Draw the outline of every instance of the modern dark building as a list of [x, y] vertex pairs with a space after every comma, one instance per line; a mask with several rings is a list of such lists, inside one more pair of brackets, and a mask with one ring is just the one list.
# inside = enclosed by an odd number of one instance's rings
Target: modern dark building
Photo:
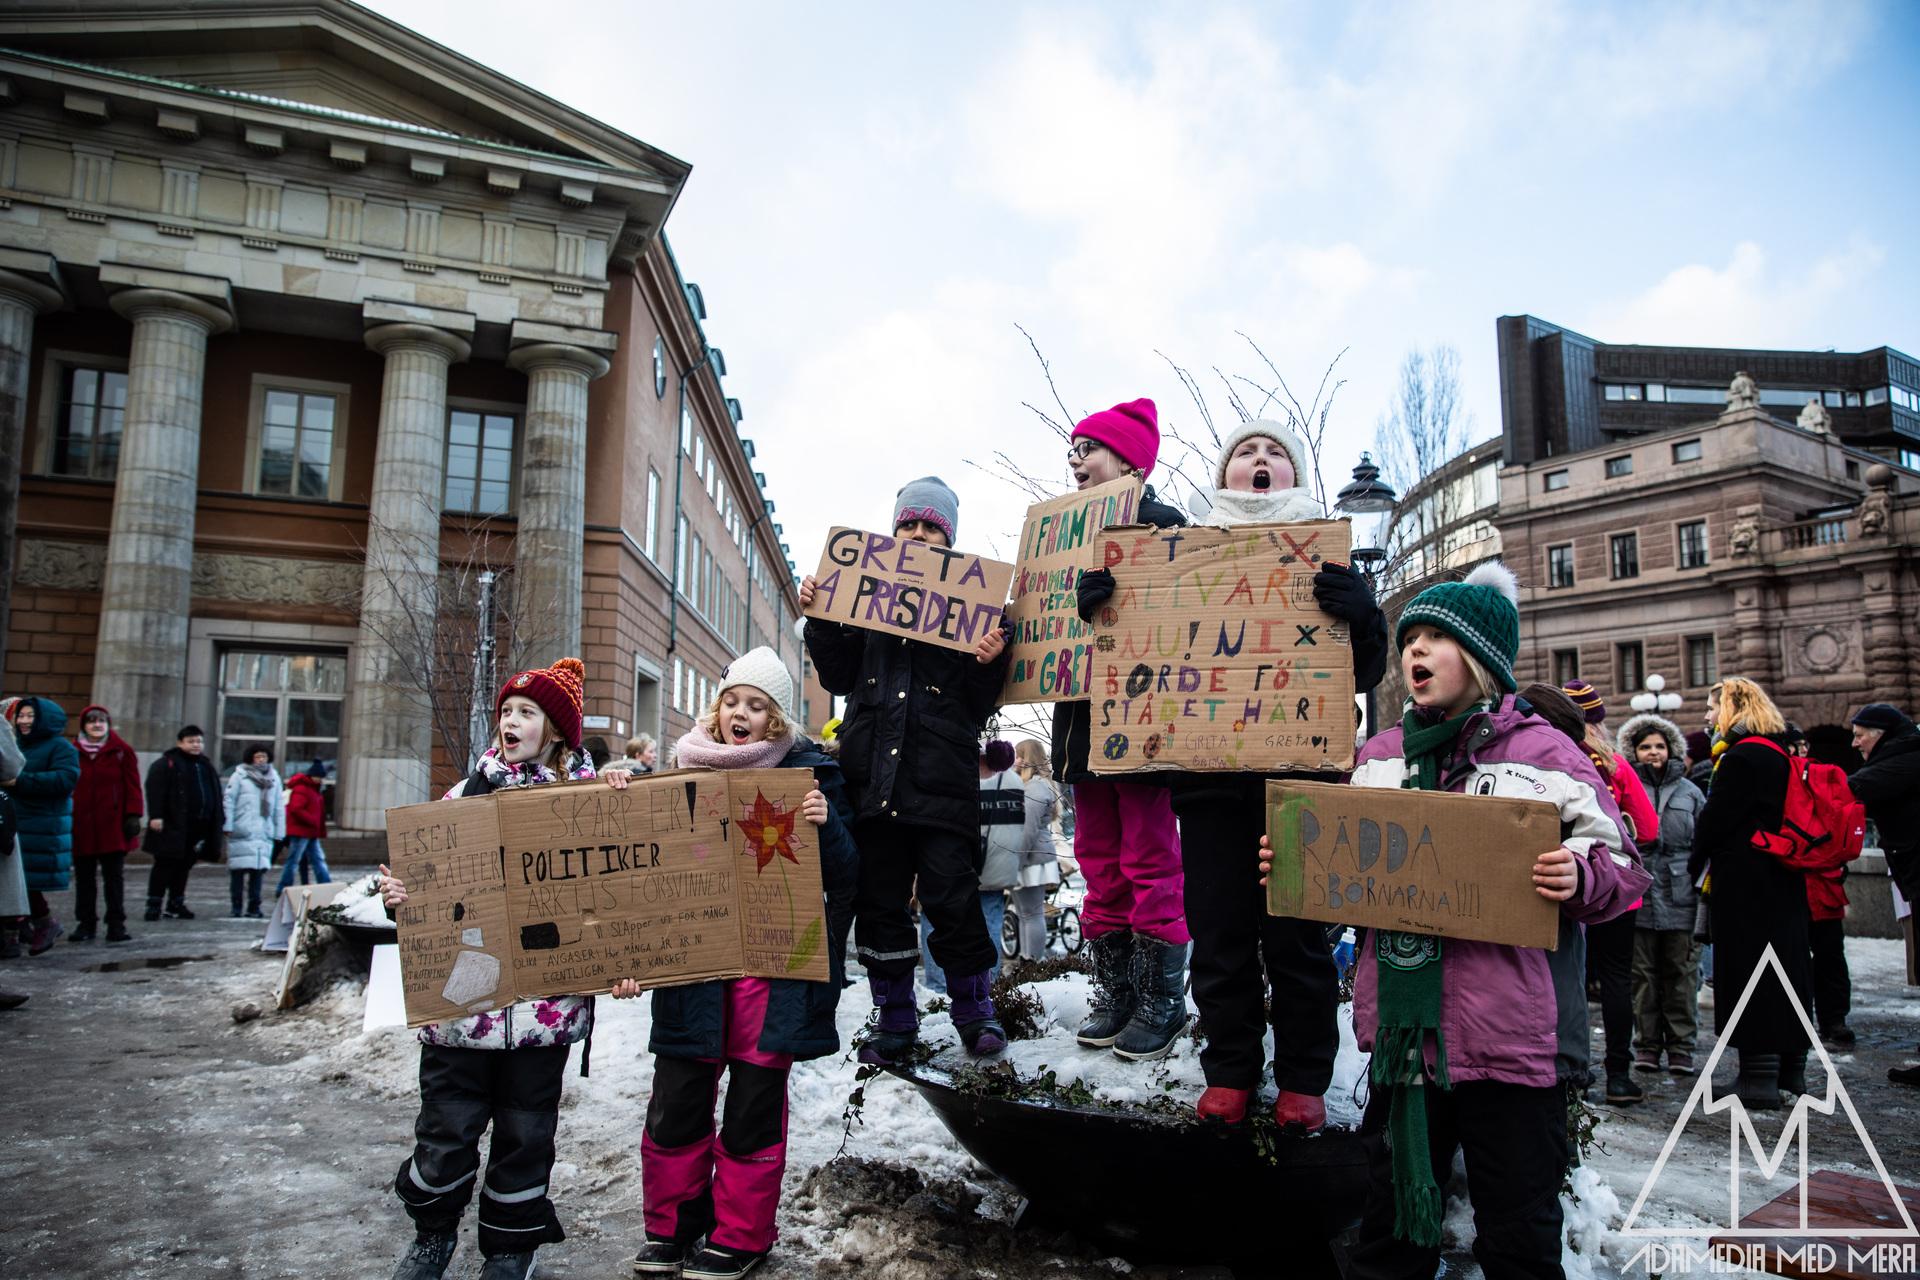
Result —
[[1904, 467], [1920, 467], [1920, 361], [1886, 346], [1859, 353], [1733, 349], [1607, 344], [1529, 315], [1501, 316], [1496, 323], [1506, 464], [1519, 465], [1615, 444], [1629, 438], [1710, 418], [1727, 405], [1728, 385], [1742, 371], [1758, 385], [1761, 405], [1791, 421], [1814, 399], [1825, 407], [1834, 432], [1844, 444], [1871, 451]]

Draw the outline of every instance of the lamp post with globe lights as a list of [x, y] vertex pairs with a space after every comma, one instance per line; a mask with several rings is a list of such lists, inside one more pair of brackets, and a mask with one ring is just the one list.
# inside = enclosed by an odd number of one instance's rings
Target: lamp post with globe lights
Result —
[[1666, 682], [1663, 676], [1656, 673], [1647, 676], [1644, 682], [1644, 691], [1636, 694], [1628, 701], [1633, 711], [1645, 713], [1657, 711], [1669, 715], [1682, 707], [1683, 699], [1680, 694], [1665, 691]]
[[[1380, 469], [1372, 460], [1369, 453], [1363, 452], [1360, 462], [1352, 471], [1353, 480], [1339, 491], [1335, 504], [1335, 510], [1348, 515], [1388, 513], [1394, 511], [1398, 502], [1397, 491], [1380, 479]], [[1380, 547], [1356, 547], [1349, 552], [1353, 561], [1372, 591], [1378, 591], [1377, 578], [1388, 557], [1388, 552]], [[1364, 694], [1365, 733], [1370, 738], [1376, 731], [1375, 691], [1370, 687]]]

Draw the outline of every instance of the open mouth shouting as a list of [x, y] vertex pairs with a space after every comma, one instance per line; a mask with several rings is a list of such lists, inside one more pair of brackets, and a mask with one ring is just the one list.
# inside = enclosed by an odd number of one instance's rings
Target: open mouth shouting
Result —
[[1263, 492], [1272, 488], [1273, 473], [1263, 465], [1257, 467], [1253, 472], [1251, 480], [1254, 491]]
[[728, 740], [735, 744], [746, 744], [751, 738], [751, 729], [745, 722], [735, 721], [727, 727]]
[[1076, 489], [1085, 489], [1090, 482], [1092, 476], [1086, 471], [1076, 467], [1072, 472]]
[[502, 729], [501, 736], [504, 746], [510, 750], [518, 746], [521, 740], [519, 735], [511, 731]]
[[1424, 691], [1430, 685], [1432, 678], [1431, 670], [1423, 664], [1415, 663], [1410, 671], [1412, 691], [1417, 694]]

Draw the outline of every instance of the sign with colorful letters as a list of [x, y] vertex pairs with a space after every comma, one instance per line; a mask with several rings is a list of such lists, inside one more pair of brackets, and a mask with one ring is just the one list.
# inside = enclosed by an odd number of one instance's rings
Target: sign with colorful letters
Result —
[[815, 579], [814, 600], [803, 610], [806, 616], [901, 636], [944, 647], [969, 651], [1000, 625], [1014, 566], [932, 544], [842, 527], [832, 528]]
[[1009, 703], [1080, 700], [1090, 697], [1094, 671], [1094, 627], [1079, 618], [1076, 592], [1081, 573], [1091, 567], [1097, 536], [1105, 527], [1131, 524], [1136, 517], [1143, 487], [1140, 477], [1127, 477], [1029, 506], [1023, 526], [1006, 620], [1013, 626], [1012, 655], [1002, 701]]

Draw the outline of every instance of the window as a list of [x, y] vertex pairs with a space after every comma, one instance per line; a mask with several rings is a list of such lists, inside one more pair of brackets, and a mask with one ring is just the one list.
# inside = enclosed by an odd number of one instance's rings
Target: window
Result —
[[649, 467], [647, 479], [643, 549], [648, 559], [657, 561], [657, 527], [661, 493], [661, 479], [658, 472]]
[[663, 339], [657, 337], [653, 349], [654, 382], [657, 399], [664, 397], [667, 384], [666, 362]]
[[1857, 391], [1849, 390], [1844, 392], [1844, 407], [1852, 408], [1855, 407], [1861, 407], [1861, 393]]
[[1650, 383], [1645, 386], [1646, 399], [1651, 402], [1665, 402], [1667, 397], [1665, 384]]
[[1615, 579], [1638, 577], [1637, 532], [1611, 535], [1610, 546], [1611, 577]]
[[517, 419], [511, 414], [454, 408], [449, 414], [443, 510], [483, 515], [504, 514], [511, 509], [511, 498], [514, 439], [517, 433]]
[[706, 442], [702, 433], [696, 433], [694, 437], [693, 456], [693, 465], [697, 477], [703, 471], [707, 460]]
[[1868, 388], [1864, 394], [1863, 404], [1867, 406], [1875, 406], [1886, 403], [1889, 398], [1889, 388], [1885, 386]]
[[1718, 681], [1715, 641], [1713, 636], [1697, 636], [1686, 638], [1686, 684], [1691, 687], [1708, 687]]
[[1574, 561], [1572, 543], [1548, 547], [1548, 588], [1563, 588], [1575, 585]]
[[1624, 401], [1626, 388], [1618, 384], [1604, 384], [1603, 389], [1603, 398], [1608, 401]]
[[1615, 648], [1617, 687], [1621, 693], [1639, 692], [1643, 686], [1644, 658], [1642, 642], [1634, 641], [1616, 644]]
[[1824, 390], [1822, 394], [1823, 403], [1827, 408], [1842, 407], [1843, 400], [1842, 393], [1837, 390]]
[[1702, 457], [1702, 445], [1699, 439], [1677, 442], [1672, 447], [1672, 458], [1674, 463], [1679, 464], [1701, 461]]
[[1552, 651], [1552, 667], [1554, 684], [1564, 686], [1579, 678], [1579, 655], [1577, 649], [1557, 649]]
[[702, 540], [699, 534], [693, 534], [690, 555], [690, 562], [693, 567], [691, 579], [683, 585], [683, 591], [689, 601], [697, 608], [702, 598], [701, 586], [704, 573], [704, 556]]
[[262, 494], [324, 499], [329, 496], [335, 426], [338, 403], [334, 395], [267, 387], [264, 391], [261, 411], [260, 444], [256, 491]]
[[1706, 520], [1679, 523], [1678, 534], [1679, 568], [1694, 569], [1706, 567], [1709, 562]]
[[683, 513], [678, 519], [675, 543], [675, 561], [674, 578], [681, 591], [685, 593], [688, 533], [687, 517]]
[[1902, 448], [1897, 451], [1896, 462], [1902, 467], [1915, 470], [1920, 470], [1920, 450]]
[[1844, 465], [1846, 477], [1849, 481], [1858, 482], [1861, 478], [1860, 464], [1856, 461], [1850, 459], [1845, 461]]
[[690, 453], [693, 447], [692, 413], [689, 406], [682, 404], [680, 418], [680, 452], [684, 455]]
[[1569, 482], [1568, 473], [1565, 469], [1546, 473], [1543, 482], [1545, 491], [1551, 492], [1567, 489]]
[[123, 430], [127, 380], [125, 372], [107, 369], [74, 367], [63, 370], [62, 399], [55, 430], [50, 470], [53, 474], [96, 479], [113, 479], [117, 470], [117, 459]]
[[676, 712], [682, 711], [684, 707], [684, 667], [681, 659], [675, 657], [673, 668], [673, 682], [671, 700], [671, 705]]
[[1605, 476], [1609, 479], [1625, 477], [1632, 474], [1633, 467], [1631, 454], [1605, 459]]
[[327, 767], [329, 784], [338, 774], [340, 729], [347, 678], [347, 658], [338, 654], [286, 653], [232, 650], [221, 655], [216, 761], [223, 775], [242, 759], [249, 747], [265, 744], [274, 751], [274, 767], [284, 778], [320, 759]]

